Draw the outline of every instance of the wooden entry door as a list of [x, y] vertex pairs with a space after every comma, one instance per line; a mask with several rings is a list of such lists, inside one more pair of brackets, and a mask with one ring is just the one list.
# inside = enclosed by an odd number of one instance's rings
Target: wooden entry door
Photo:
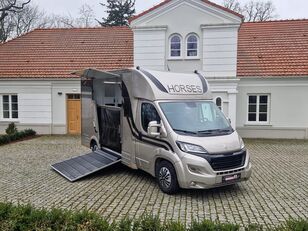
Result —
[[68, 133], [71, 134], [80, 134], [81, 132], [81, 105], [80, 96], [78, 100], [77, 96], [72, 99], [73, 97], [68, 97], [67, 102], [67, 115]]

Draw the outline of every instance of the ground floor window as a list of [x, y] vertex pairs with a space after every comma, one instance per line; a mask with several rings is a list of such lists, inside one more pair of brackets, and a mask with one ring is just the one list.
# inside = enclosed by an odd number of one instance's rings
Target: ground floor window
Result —
[[268, 94], [249, 94], [248, 97], [248, 122], [264, 123], [268, 123], [269, 121], [269, 105], [270, 95]]
[[18, 119], [18, 96], [16, 95], [2, 95], [2, 118], [5, 119]]

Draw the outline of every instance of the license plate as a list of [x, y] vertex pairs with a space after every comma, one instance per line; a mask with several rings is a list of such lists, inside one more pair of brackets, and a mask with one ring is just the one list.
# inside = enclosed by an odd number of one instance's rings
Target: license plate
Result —
[[236, 175], [231, 175], [225, 176], [222, 178], [222, 182], [230, 182], [239, 180], [241, 176], [241, 174], [234, 174]]

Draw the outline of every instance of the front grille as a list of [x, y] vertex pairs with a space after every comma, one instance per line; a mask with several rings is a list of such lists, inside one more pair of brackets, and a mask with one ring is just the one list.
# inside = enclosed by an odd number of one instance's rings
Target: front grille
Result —
[[245, 164], [246, 154], [246, 150], [242, 150], [244, 151], [237, 152], [233, 152], [224, 154], [212, 155], [208, 155], [206, 159], [207, 159], [214, 171], [223, 171], [231, 169], [233, 169], [241, 167]]

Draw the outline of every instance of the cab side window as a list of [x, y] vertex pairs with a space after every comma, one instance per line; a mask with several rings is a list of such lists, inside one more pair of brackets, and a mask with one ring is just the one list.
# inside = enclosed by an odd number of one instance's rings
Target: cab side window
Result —
[[145, 132], [147, 132], [148, 126], [151, 121], [157, 121], [159, 124], [161, 120], [159, 115], [155, 108], [152, 104], [148, 103], [142, 103], [141, 108], [141, 120], [142, 126]]

